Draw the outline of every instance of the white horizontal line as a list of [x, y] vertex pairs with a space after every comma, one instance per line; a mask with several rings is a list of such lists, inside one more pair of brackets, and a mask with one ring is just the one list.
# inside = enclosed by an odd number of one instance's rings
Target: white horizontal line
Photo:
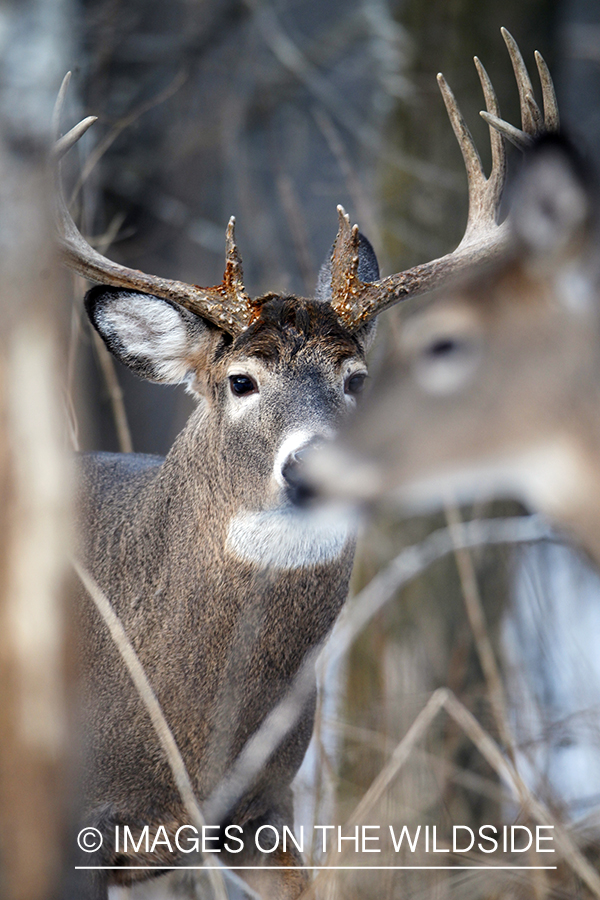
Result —
[[75, 870], [205, 870], [295, 870], [299, 869], [318, 870], [408, 870], [495, 870], [555, 870], [558, 866], [527, 866], [477, 865], [423, 866], [412, 865], [396, 866], [272, 866], [267, 865], [259, 866], [158, 866], [75, 866]]

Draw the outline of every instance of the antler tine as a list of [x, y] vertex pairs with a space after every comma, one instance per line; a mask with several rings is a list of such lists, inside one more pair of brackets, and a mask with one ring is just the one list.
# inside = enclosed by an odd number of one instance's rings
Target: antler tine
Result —
[[559, 114], [555, 90], [552, 78], [547, 65], [542, 55], [536, 50], [534, 54], [542, 89], [544, 113], [544, 122], [546, 130], [554, 132], [559, 131], [560, 123]]
[[70, 130], [67, 134], [62, 137], [59, 136], [60, 120], [68, 87], [72, 76], [72, 74], [69, 70], [65, 75], [61, 84], [54, 106], [51, 123], [51, 131], [54, 141], [52, 153], [57, 163], [68, 151], [85, 133], [98, 118], [94, 116], [90, 116], [82, 120]]
[[59, 137], [60, 120], [68, 87], [72, 76], [71, 71], [67, 71], [61, 83], [54, 106], [51, 122], [51, 132], [55, 143]]
[[244, 293], [242, 261], [235, 240], [235, 216], [231, 216], [226, 229], [226, 265], [224, 277], [224, 283]]
[[[492, 169], [489, 179], [485, 176], [478, 151], [453, 94], [441, 72], [437, 79], [453, 129], [463, 156], [468, 180], [469, 208], [467, 226], [460, 246], [464, 246], [481, 240], [481, 232], [495, 227], [498, 207], [506, 176], [506, 169], [504, 148], [493, 133], [490, 136], [492, 151]], [[474, 61], [483, 91], [487, 108], [493, 113], [499, 113], [498, 101], [486, 71], [476, 56]]]
[[355, 318], [360, 305], [360, 299], [363, 285], [358, 276], [359, 252], [359, 230], [357, 224], [351, 227], [349, 217], [342, 206], [338, 204], [337, 209], [339, 222], [338, 230], [331, 257], [331, 279], [332, 297], [331, 304], [338, 316], [346, 326], [352, 329], [355, 324]]
[[523, 132], [530, 134], [535, 134], [543, 120], [541, 113], [534, 99], [532, 84], [525, 64], [522, 55], [516, 42], [510, 33], [506, 28], [501, 28], [501, 33], [509, 53], [516, 81], [519, 94]]
[[[494, 128], [490, 128], [490, 140], [492, 156], [492, 171], [489, 178], [495, 178], [502, 190], [506, 169], [506, 151], [502, 138]], [[500, 117], [499, 103], [487, 71], [477, 56], [474, 56], [474, 62], [477, 70], [484, 96], [486, 107], [488, 113]]]
[[60, 161], [64, 155], [68, 152], [97, 120], [97, 116], [89, 116], [82, 120], [63, 136], [55, 141], [53, 149], [53, 154], [56, 161]]
[[485, 178], [479, 153], [453, 94], [442, 73], [438, 73], [436, 77], [452, 127], [462, 154], [470, 188], [472, 183], [479, 183]]
[[527, 134], [523, 131], [498, 117], [485, 111], [481, 111], [480, 115], [489, 126], [505, 137], [515, 146], [522, 151], [526, 150], [533, 142], [533, 137]]
[[[223, 331], [235, 336], [248, 327], [256, 315], [256, 309], [243, 287], [241, 261], [234, 239], [234, 219], [229, 220], [226, 237], [226, 268], [222, 285], [204, 288], [147, 274], [115, 263], [97, 252], [81, 235], [70, 214], [62, 190], [59, 162], [57, 166], [56, 219], [63, 258], [68, 267], [92, 281], [103, 284], [141, 291], [172, 301], [209, 321]], [[55, 143], [54, 154], [58, 160], [75, 144], [96, 119], [88, 116]], [[69, 73], [63, 81], [55, 107], [53, 123], [58, 133], [61, 111], [70, 77]]]
[[524, 102], [530, 114], [523, 118], [522, 129], [517, 128], [499, 117], [483, 111], [479, 113], [489, 126], [505, 137], [519, 149], [525, 151], [539, 135], [549, 132], [559, 131], [559, 115], [554, 85], [547, 64], [539, 52], [535, 50], [535, 58], [542, 89], [544, 114], [542, 115], [531, 93], [531, 82], [526, 74], [526, 92], [522, 93], [523, 80], [521, 74], [524, 63], [515, 41], [504, 28], [503, 33], [510, 54], [518, 84], [522, 108]]

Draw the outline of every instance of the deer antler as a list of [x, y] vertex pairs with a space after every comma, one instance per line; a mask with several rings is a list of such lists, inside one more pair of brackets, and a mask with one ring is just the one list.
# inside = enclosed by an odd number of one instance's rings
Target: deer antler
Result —
[[541, 112], [533, 96], [533, 88], [524, 62], [516, 41], [506, 29], [501, 30], [510, 55], [518, 86], [523, 130], [519, 129], [499, 118], [499, 114], [492, 114], [490, 110], [479, 113], [484, 120], [521, 150], [527, 149], [539, 134], [559, 131], [559, 116], [555, 90], [548, 67], [540, 53], [536, 50], [534, 55], [542, 89], [544, 114]]
[[[226, 230], [226, 266], [223, 281], [219, 286], [205, 288], [154, 276], [117, 264], [97, 252], [83, 237], [77, 228], [69, 212], [63, 193], [59, 175], [57, 182], [57, 222], [63, 259], [68, 267], [92, 281], [117, 287], [137, 290], [170, 300], [206, 319], [222, 330], [234, 336], [246, 329], [257, 315], [257, 304], [252, 301], [244, 290], [241, 258], [235, 244], [234, 231], [235, 220], [232, 216]], [[89, 116], [54, 143], [54, 154], [58, 162], [97, 119]], [[67, 72], [58, 95], [53, 118], [55, 130], [58, 134], [60, 115], [70, 77]]]
[[543, 117], [533, 97], [533, 88], [518, 46], [507, 30], [503, 28], [501, 32], [510, 55], [520, 97], [522, 130], [502, 121], [496, 96], [487, 73], [478, 58], [474, 59], [484, 95], [487, 111], [480, 113], [489, 126], [492, 155], [492, 168], [489, 177], [485, 177], [478, 150], [450, 89], [441, 73], [437, 78], [450, 120], [463, 156], [468, 179], [469, 211], [465, 233], [458, 247], [450, 254], [372, 283], [362, 283], [357, 274], [357, 227], [351, 228], [349, 219], [342, 208], [338, 207], [340, 222], [332, 257], [332, 305], [343, 322], [350, 330], [356, 330], [389, 307], [409, 297], [421, 294], [433, 289], [448, 278], [480, 262], [491, 260], [501, 253], [506, 245], [508, 234], [505, 225], [497, 222], [498, 211], [506, 177], [506, 155], [502, 134], [522, 148], [541, 133], [558, 130], [559, 120], [555, 94], [548, 67], [537, 50], [535, 56], [542, 87], [544, 110]]

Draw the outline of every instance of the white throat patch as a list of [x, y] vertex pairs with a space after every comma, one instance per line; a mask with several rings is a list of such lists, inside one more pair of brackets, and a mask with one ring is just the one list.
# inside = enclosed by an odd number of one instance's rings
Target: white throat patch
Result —
[[326, 510], [307, 512], [288, 507], [255, 512], [243, 511], [238, 513], [231, 519], [225, 548], [240, 559], [260, 566], [286, 570], [298, 569], [332, 562], [340, 556], [348, 540], [355, 530], [347, 515], [343, 516], [340, 511]]

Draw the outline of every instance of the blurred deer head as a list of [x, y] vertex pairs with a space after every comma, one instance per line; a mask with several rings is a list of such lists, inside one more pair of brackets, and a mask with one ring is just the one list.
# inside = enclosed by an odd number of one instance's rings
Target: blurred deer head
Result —
[[528, 149], [512, 193], [508, 222], [509, 240], [499, 259], [479, 265], [403, 312], [398, 340], [368, 400], [335, 446], [325, 449], [312, 463], [315, 478], [327, 494], [360, 501], [388, 500], [409, 508], [435, 507], [449, 500], [467, 501], [498, 496], [517, 497], [572, 529], [597, 556], [600, 550], [600, 433], [597, 410], [600, 402], [600, 269], [598, 247], [598, 205], [593, 181], [575, 150], [562, 138], [547, 134]]

